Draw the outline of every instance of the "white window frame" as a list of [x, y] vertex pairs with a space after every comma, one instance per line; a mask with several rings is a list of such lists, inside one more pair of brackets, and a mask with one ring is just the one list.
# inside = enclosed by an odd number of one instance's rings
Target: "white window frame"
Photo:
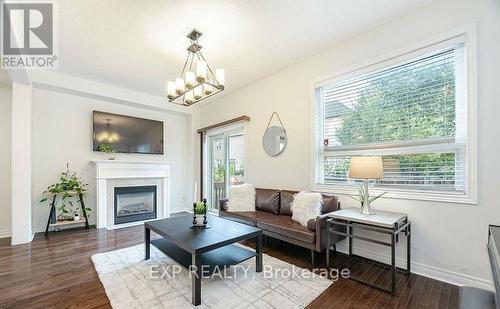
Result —
[[[401, 63], [455, 44], [460, 40], [464, 42], [465, 56], [465, 66], [466, 90], [465, 99], [467, 136], [465, 150], [466, 157], [465, 178], [465, 194], [459, 194], [452, 192], [429, 192], [420, 190], [402, 189], [386, 189], [372, 188], [372, 193], [377, 194], [385, 191], [389, 192], [383, 198], [391, 198], [458, 203], [465, 204], [477, 204], [477, 141], [476, 80], [476, 25], [473, 24], [451, 31], [424, 42], [419, 43], [396, 52], [378, 57], [362, 64], [344, 69], [316, 80], [312, 82], [311, 101], [311, 185], [312, 190], [337, 194], [358, 194], [358, 188], [348, 184], [316, 184], [316, 167], [318, 163], [318, 152], [323, 150], [323, 141], [321, 137], [323, 133], [323, 129], [316, 119], [321, 119], [322, 115], [317, 114], [319, 105], [317, 92], [318, 88], [344, 79], [387, 67], [397, 63]], [[360, 154], [370, 155], [369, 151], [360, 151]]]

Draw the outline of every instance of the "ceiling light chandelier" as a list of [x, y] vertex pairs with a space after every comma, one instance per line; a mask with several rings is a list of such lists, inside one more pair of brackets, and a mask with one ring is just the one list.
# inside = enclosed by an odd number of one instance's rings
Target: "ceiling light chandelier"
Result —
[[203, 34], [194, 28], [187, 36], [191, 42], [190, 46], [187, 48], [188, 54], [180, 76], [173, 81], [167, 81], [167, 97], [170, 103], [188, 106], [198, 102], [216, 94], [224, 90], [225, 82], [225, 73], [223, 69], [216, 69], [215, 73], [207, 63], [201, 51], [202, 46], [198, 43], [198, 39]]

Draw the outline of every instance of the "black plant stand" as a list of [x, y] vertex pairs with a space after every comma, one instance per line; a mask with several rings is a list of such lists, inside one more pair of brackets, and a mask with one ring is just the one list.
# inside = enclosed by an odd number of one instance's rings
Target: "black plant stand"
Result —
[[[52, 199], [51, 206], [47, 222], [45, 233], [45, 237], [48, 238], [49, 230], [50, 227], [59, 227], [67, 225], [71, 225], [81, 223], [85, 223], [85, 228], [87, 231], [90, 227], [88, 222], [88, 218], [83, 197], [83, 192], [69, 191], [53, 194], [52, 195]], [[79, 198], [80, 202], [80, 206], [85, 220], [80, 222], [72, 221], [58, 221], [56, 217], [56, 211], [55, 206], [56, 200], [58, 195], [67, 193], [72, 194], [77, 194]]]

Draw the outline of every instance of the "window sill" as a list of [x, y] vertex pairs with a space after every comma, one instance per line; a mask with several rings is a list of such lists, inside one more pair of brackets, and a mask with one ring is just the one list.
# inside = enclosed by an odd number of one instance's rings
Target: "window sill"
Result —
[[[373, 195], [377, 195], [387, 191], [387, 193], [380, 199], [387, 198], [409, 200], [429, 201], [447, 203], [454, 203], [474, 205], [478, 204], [476, 199], [469, 195], [456, 194], [445, 192], [433, 192], [401, 190], [383, 190], [370, 188], [370, 193]], [[342, 195], [348, 195], [346, 194], [356, 195], [359, 193], [357, 187], [337, 185], [315, 185], [312, 190], [318, 192]]]

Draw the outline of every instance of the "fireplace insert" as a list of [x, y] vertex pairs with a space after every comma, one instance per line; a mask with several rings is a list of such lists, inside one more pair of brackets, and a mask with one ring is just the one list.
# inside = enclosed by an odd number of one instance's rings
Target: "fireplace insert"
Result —
[[157, 218], [157, 187], [154, 185], [150, 186], [114, 187], [114, 223], [117, 224], [153, 219]]

